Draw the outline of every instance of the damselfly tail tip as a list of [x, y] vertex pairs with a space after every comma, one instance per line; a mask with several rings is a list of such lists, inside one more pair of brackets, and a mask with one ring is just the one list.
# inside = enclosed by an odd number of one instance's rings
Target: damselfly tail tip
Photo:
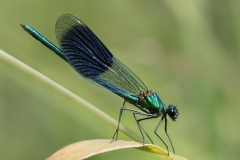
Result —
[[24, 24], [20, 24], [22, 28], [25, 28], [25, 25]]
[[23, 24], [20, 24], [23, 29], [30, 34], [31, 34], [29, 31], [27, 26]]

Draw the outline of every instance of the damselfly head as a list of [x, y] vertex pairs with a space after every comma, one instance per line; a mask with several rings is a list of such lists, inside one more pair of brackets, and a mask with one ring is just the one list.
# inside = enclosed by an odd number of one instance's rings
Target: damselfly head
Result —
[[174, 121], [178, 118], [178, 112], [177, 108], [173, 105], [169, 105], [167, 111], [168, 116]]

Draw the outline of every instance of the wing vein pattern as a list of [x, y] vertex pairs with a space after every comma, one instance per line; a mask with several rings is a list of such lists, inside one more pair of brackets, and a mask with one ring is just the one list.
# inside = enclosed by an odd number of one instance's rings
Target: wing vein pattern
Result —
[[98, 86], [108, 89], [124, 98], [126, 95], [130, 95], [137, 96], [141, 93], [145, 93], [148, 89], [140, 79], [127, 67], [120, 61], [114, 57], [110, 51], [106, 47], [90, 29], [81, 21], [77, 18], [69, 14], [64, 14], [57, 20], [56, 27], [56, 33], [59, 45], [63, 51], [72, 67], [83, 77], [87, 80]]

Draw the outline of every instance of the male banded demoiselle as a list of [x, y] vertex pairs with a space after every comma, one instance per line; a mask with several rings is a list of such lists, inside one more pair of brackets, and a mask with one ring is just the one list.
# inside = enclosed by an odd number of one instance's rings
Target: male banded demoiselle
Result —
[[[113, 139], [117, 140], [118, 138], [119, 125], [123, 111], [125, 110], [133, 112], [133, 115], [136, 121], [143, 139], [143, 145], [144, 143], [144, 137], [143, 132], [145, 133], [152, 143], [154, 143], [139, 122], [141, 121], [160, 117], [160, 120], [155, 129], [154, 132], [164, 144], [168, 151], [168, 146], [158, 134], [157, 131], [163, 120], [165, 121], [165, 132], [171, 144], [174, 154], [175, 152], [171, 140], [167, 132], [167, 114], [174, 122], [178, 117], [178, 111], [174, 105], [170, 105], [167, 107], [163, 104], [159, 96], [154, 92], [148, 89], [142, 81], [126, 66], [122, 62], [115, 58], [112, 54], [91, 30], [79, 19], [69, 14], [63, 14], [57, 19], [55, 30], [57, 39], [61, 49], [57, 47], [45, 38], [39, 33], [31, 27], [26, 25], [21, 25], [27, 32], [46, 46], [67, 62], [83, 77], [87, 80], [96, 85], [111, 91], [124, 99], [124, 102], [120, 110], [118, 126], [114, 134]], [[125, 108], [125, 101], [137, 107], [140, 110], [129, 109], [131, 108]], [[136, 115], [141, 115], [146, 116], [145, 118], [137, 119]]]

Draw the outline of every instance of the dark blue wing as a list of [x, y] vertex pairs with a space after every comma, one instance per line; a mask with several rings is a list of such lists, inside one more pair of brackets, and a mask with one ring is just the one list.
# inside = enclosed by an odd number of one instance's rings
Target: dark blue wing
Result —
[[88, 80], [96, 85], [104, 87], [121, 96], [124, 97], [129, 94], [137, 96], [141, 93], [146, 92], [147, 88], [141, 80], [128, 68], [122, 63], [114, 57], [111, 53], [92, 31], [81, 21], [77, 18], [69, 14], [64, 14], [58, 18], [56, 25], [56, 33], [59, 45], [63, 51], [72, 67], [82, 76]]

